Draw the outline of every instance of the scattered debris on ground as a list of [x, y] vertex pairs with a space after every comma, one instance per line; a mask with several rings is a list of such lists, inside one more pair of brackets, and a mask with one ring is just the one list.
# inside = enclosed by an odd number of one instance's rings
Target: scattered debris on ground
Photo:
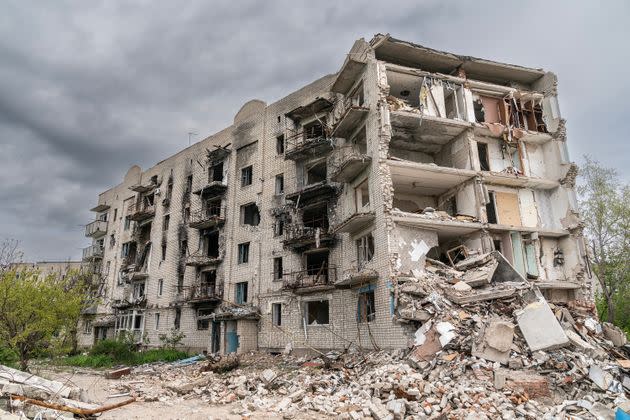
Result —
[[[369, 352], [351, 348], [343, 352], [329, 352], [315, 357], [254, 353], [222, 357], [195, 357], [172, 363], [157, 363], [108, 372], [108, 394], [144, 404], [151, 402], [176, 405], [192, 400], [213, 406], [229, 404], [233, 413], [244, 418], [259, 418], [260, 413], [275, 413], [284, 418], [397, 419], [517, 419], [609, 419], [630, 413], [630, 347], [623, 332], [612, 325], [597, 320], [594, 306], [587, 302], [550, 303], [532, 283], [520, 276], [499, 252], [489, 254], [468, 256], [449, 265], [428, 258], [425, 271], [414, 271], [397, 279], [396, 317], [416, 330], [406, 349]], [[26, 400], [36, 399], [47, 403], [46, 407], [72, 406], [71, 399], [82, 410], [110, 409], [111, 405], [88, 406], [79, 390], [19, 372], [9, 375], [0, 371], [3, 403], [0, 409], [24, 410]], [[26, 414], [31, 418], [36, 412], [31, 408]]]
[[23, 418], [58, 419], [69, 413], [75, 415], [86, 418], [127, 405], [135, 401], [133, 397], [115, 403], [99, 405], [90, 402], [81, 388], [65, 383], [50, 380], [31, 374], [0, 365], [0, 419]]

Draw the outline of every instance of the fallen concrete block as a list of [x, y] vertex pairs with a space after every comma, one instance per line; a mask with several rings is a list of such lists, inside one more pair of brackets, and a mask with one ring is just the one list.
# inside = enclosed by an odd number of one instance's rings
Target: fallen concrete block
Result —
[[623, 330], [616, 326], [610, 323], [606, 322], [603, 325], [603, 329], [604, 337], [608, 340], [612, 342], [615, 347], [622, 347], [627, 343], [627, 339], [626, 335]]
[[570, 330], [566, 330], [565, 333], [571, 344], [581, 351], [588, 355], [593, 355], [595, 351], [595, 347], [581, 338], [578, 334]]
[[5, 384], [1, 389], [3, 394], [8, 395], [20, 395], [29, 398], [39, 399], [42, 400], [46, 400], [54, 396], [54, 393], [46, 391], [40, 388], [27, 385], [20, 384], [14, 383]]
[[540, 350], [554, 349], [563, 347], [569, 344], [569, 340], [546, 301], [542, 296], [538, 296], [537, 300], [529, 304], [522, 309], [516, 312], [517, 321], [519, 328], [532, 352]]
[[472, 355], [487, 360], [507, 364], [509, 359], [514, 333], [514, 325], [506, 321], [494, 319], [489, 321], [481, 330], [479, 339], [473, 343], [472, 351]]
[[406, 407], [404, 399], [397, 399], [395, 400], [390, 400], [387, 404], [387, 408], [393, 415], [395, 420], [400, 420], [404, 419], [406, 411]]
[[0, 365], [0, 379], [7, 380], [7, 381], [32, 386], [65, 398], [79, 399], [81, 396], [81, 390], [78, 388], [67, 386], [67, 385], [57, 381], [52, 381], [2, 365]]
[[440, 334], [439, 340], [441, 347], [445, 347], [452, 339], [456, 337], [456, 333], [454, 331], [454, 327], [451, 323], [447, 322], [438, 322], [435, 326], [436, 331]]
[[108, 379], [118, 379], [125, 375], [127, 375], [131, 374], [132, 369], [129, 367], [126, 367], [117, 369], [106, 372], [105, 377]]

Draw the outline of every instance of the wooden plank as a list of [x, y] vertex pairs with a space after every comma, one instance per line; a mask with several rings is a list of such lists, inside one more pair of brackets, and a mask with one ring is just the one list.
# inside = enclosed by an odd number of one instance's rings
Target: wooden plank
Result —
[[495, 192], [495, 197], [499, 224], [514, 226], [522, 226], [521, 219], [518, 196], [517, 194], [501, 192]]

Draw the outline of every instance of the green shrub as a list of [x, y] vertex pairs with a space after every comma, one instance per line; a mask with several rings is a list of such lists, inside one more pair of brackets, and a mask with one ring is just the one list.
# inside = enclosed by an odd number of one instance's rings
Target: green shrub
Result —
[[[170, 362], [186, 358], [190, 356], [185, 352], [169, 349], [152, 349], [141, 352], [131, 352], [122, 357], [105, 353], [95, 354], [91, 351], [89, 354], [66, 357], [57, 359], [56, 363], [61, 365], [90, 368], [108, 368], [117, 365], [123, 364], [131, 366], [157, 362], [159, 361]], [[108, 351], [116, 347], [116, 344], [106, 343], [103, 348], [98, 350], [103, 352]], [[103, 340], [106, 341], [117, 341], [115, 340]]]
[[63, 358], [58, 360], [58, 364], [70, 366], [82, 367], [91, 368], [97, 368], [110, 367], [115, 364], [113, 358], [109, 356], [105, 355], [77, 355]]
[[120, 339], [108, 339], [97, 342], [92, 348], [89, 353], [92, 356], [107, 356], [118, 361], [125, 361], [130, 360], [133, 356], [135, 348], [135, 344], [131, 341], [124, 338]]
[[15, 364], [19, 359], [18, 355], [12, 350], [4, 346], [0, 345], [0, 364], [7, 365], [12, 367], [16, 365]]

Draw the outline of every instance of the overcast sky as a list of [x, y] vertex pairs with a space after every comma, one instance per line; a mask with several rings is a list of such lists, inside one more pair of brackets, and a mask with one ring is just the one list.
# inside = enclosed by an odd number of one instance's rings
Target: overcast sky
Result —
[[82, 248], [90, 243], [83, 235], [83, 225], [95, 216], [88, 209], [96, 204], [98, 193], [120, 182], [132, 163], [146, 168], [186, 147], [191, 129], [199, 133], [198, 140], [229, 125], [240, 106], [254, 97], [271, 102], [315, 79], [338, 70], [355, 39], [370, 38], [379, 32], [434, 48], [553, 71], [558, 74], [561, 112], [567, 120], [569, 147], [573, 159], [579, 162], [586, 152], [629, 179], [630, 86], [628, 82], [630, 25], [630, 2], [527, 1], [456, 2], [430, 1], [393, 2], [325, 1], [159, 1], [64, 1], [36, 2], [0, 0], [0, 238], [18, 238], [29, 260], [80, 258]]

